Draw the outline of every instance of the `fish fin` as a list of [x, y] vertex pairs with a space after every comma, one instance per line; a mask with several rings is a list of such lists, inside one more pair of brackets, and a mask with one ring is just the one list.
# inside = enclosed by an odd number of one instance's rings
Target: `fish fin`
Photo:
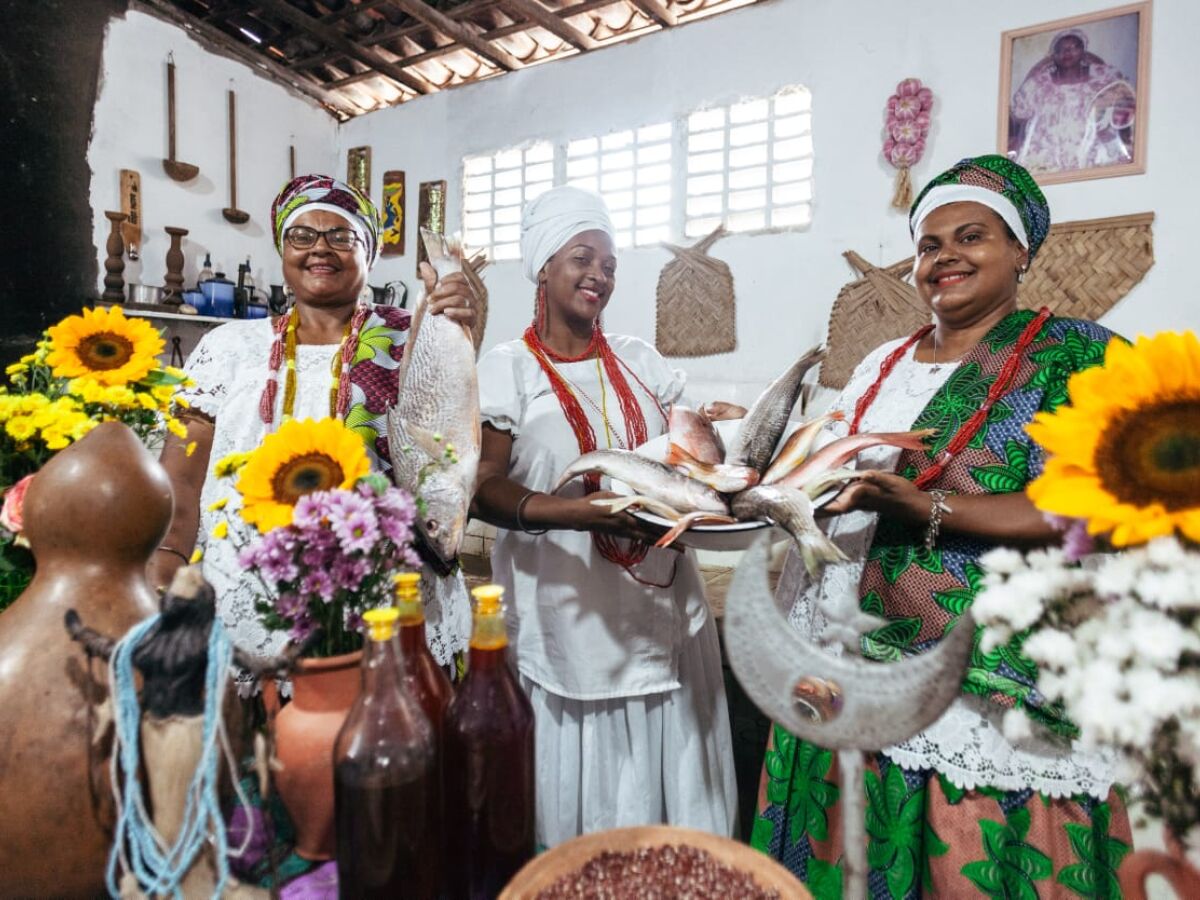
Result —
[[670, 442], [665, 459], [666, 464], [675, 467], [691, 467], [699, 469], [705, 468], [705, 465], [698, 460], [678, 443]]
[[700, 511], [696, 511], [682, 516], [677, 523], [656, 542], [654, 546], [658, 548], [666, 548], [671, 546], [683, 533], [694, 525], [703, 523], [716, 524], [732, 524], [737, 521], [734, 517]]
[[800, 535], [797, 542], [802, 559], [810, 576], [816, 576], [826, 563], [847, 561], [847, 556], [821, 532]]
[[845, 413], [840, 410], [835, 410], [826, 414], [831, 421], [844, 421], [846, 417]]

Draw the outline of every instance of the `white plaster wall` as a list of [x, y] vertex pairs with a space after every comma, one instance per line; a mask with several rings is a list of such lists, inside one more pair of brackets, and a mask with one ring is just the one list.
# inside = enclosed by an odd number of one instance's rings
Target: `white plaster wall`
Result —
[[[913, 174], [918, 185], [963, 156], [995, 151], [1001, 31], [1117, 5], [1103, 0], [1022, 0], [952, 7], [926, 0], [903, 4], [874, 0], [775, 0], [666, 33], [431, 96], [340, 125], [338, 172], [344, 171], [347, 147], [372, 146], [376, 198], [385, 168], [407, 171], [408, 256], [380, 262], [372, 282], [401, 278], [413, 285], [418, 182], [444, 178], [449, 182], [449, 227], [460, 227], [462, 157], [544, 138], [560, 141], [650, 123], [739, 97], [764, 95], [788, 84], [804, 84], [813, 92], [815, 159], [813, 224], [803, 232], [728, 237], [713, 250], [732, 265], [738, 297], [738, 350], [732, 354], [679, 362], [691, 375], [699, 399], [721, 396], [745, 402], [803, 349], [822, 339], [833, 299], [852, 273], [839, 254], [851, 247], [875, 263], [892, 263], [912, 253], [904, 217], [889, 208], [893, 173], [880, 157], [883, 103], [901, 78], [917, 75], [934, 89], [938, 102], [929, 150]], [[1200, 5], [1191, 0], [1158, 0], [1154, 3], [1147, 174], [1051, 186], [1046, 191], [1056, 220], [1069, 220], [1155, 210], [1156, 267], [1104, 321], [1123, 333], [1200, 326], [1192, 258], [1198, 190], [1190, 148], [1200, 147], [1200, 117], [1194, 113], [1200, 86]], [[621, 252], [618, 288], [605, 319], [608, 329], [653, 337], [655, 280], [670, 255], [663, 249], [639, 248]], [[498, 263], [486, 273], [492, 300], [486, 346], [517, 336], [529, 320], [533, 292], [515, 263]]]
[[[162, 228], [169, 225], [190, 229], [183, 241], [185, 285], [193, 286], [207, 250], [214, 264], [236, 281], [237, 265], [250, 255], [253, 275], [260, 287], [282, 281], [279, 260], [272, 243], [269, 205], [289, 175], [287, 147], [295, 135], [298, 171], [330, 170], [335, 158], [336, 122], [322, 110], [258, 75], [239, 62], [207, 52], [182, 29], [146, 14], [133, 11], [110, 22], [105, 39], [102, 76], [88, 155], [92, 176], [90, 192], [94, 218], [94, 241], [100, 266], [97, 292], [102, 291], [109, 223], [103, 211], [120, 209], [119, 169], [130, 168], [140, 172], [143, 203], [142, 259], [126, 263], [125, 281], [163, 285], [169, 239]], [[199, 176], [184, 184], [169, 179], [160, 163], [167, 155], [166, 57], [173, 51], [176, 65], [177, 159], [199, 166]], [[227, 92], [231, 78], [237, 95], [238, 207], [250, 213], [250, 221], [243, 225], [228, 224], [220, 211], [229, 205]]]

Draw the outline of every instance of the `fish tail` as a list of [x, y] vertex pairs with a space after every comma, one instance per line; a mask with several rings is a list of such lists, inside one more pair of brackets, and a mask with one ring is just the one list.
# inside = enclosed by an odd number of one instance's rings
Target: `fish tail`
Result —
[[811, 576], [815, 576], [826, 563], [843, 562], [847, 559], [843, 552], [822, 533], [818, 531], [800, 535], [797, 539], [799, 550], [807, 571]]
[[921, 450], [925, 449], [925, 439], [935, 434], [938, 429], [930, 428], [917, 430], [895, 434], [893, 442], [895, 445], [904, 449], [917, 450]]
[[844, 421], [846, 417], [844, 412], [840, 410], [835, 410], [828, 413], [828, 418], [832, 421]]

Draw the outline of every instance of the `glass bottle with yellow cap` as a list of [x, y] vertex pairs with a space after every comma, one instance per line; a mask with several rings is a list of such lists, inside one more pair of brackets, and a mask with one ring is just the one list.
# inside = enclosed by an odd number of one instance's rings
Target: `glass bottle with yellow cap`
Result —
[[363, 617], [368, 627], [362, 666], [362, 689], [334, 744], [336, 851], [340, 896], [360, 898], [433, 898], [438, 896], [439, 865], [437, 836], [440, 826], [438, 770], [433, 727], [407, 687], [395, 631], [400, 612], [393, 608], [366, 611]]
[[400, 573], [394, 577], [396, 607], [399, 611], [398, 630], [402, 664], [407, 675], [412, 679], [415, 698], [429, 719], [440, 742], [445, 710], [453, 695], [453, 689], [446, 673], [438, 664], [429, 649], [426, 639], [424, 611], [420, 594], [420, 573]]
[[534, 768], [534, 724], [532, 708], [506, 659], [507, 640], [502, 601], [503, 589], [492, 584], [472, 590], [476, 602], [467, 673], [447, 711], [444, 728], [443, 781], [445, 844], [444, 883], [447, 896], [453, 900], [495, 897], [522, 865], [532, 857], [535, 849]]

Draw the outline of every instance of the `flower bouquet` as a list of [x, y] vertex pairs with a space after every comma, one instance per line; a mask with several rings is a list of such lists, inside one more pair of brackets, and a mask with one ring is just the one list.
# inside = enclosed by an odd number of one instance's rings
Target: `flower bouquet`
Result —
[[[1086, 746], [1114, 747], [1134, 796], [1179, 839], [1200, 846], [1200, 553], [1200, 341], [1192, 334], [1163, 333], [1130, 345], [1116, 340], [1109, 345], [1103, 366], [1073, 375], [1068, 384], [1069, 404], [1037, 417], [1027, 430], [1049, 453], [1043, 473], [1027, 490], [1036, 507], [1055, 517], [1065, 532], [1064, 548], [1023, 554], [1007, 549], [994, 550], [982, 559], [987, 573], [972, 611], [984, 629], [983, 650], [1017, 639], [1039, 668], [1038, 689], [1063, 704]], [[1010, 731], [1029, 727], [1018, 715], [1010, 715], [1004, 723]], [[1094, 555], [1092, 550], [1124, 548], [1122, 553]]]
[[0, 388], [0, 490], [4, 495], [3, 511], [0, 515], [0, 610], [19, 595], [32, 576], [33, 562], [20, 537], [22, 525], [21, 502], [30, 478], [56, 453], [80, 439], [100, 422], [117, 420], [131, 428], [142, 441], [152, 446], [168, 431], [184, 438], [187, 430], [175, 415], [186, 403], [176, 392], [189, 383], [182, 370], [162, 366], [157, 358], [165, 346], [161, 334], [143, 319], [126, 318], [119, 307], [82, 310], [46, 330], [34, 351], [6, 369], [10, 384]]
[[215, 505], [226, 513], [212, 537], [229, 539], [231, 526], [242, 545], [238, 561], [261, 580], [264, 589], [256, 607], [267, 630], [286, 632], [297, 645], [315, 639], [307, 651], [307, 656], [330, 657], [361, 649], [362, 611], [391, 603], [393, 574], [404, 569], [417, 569], [421, 565], [413, 546], [413, 524], [416, 508], [412, 497], [379, 474], [371, 474], [363, 440], [337, 419], [288, 420], [253, 452], [231, 456], [217, 463], [218, 476], [233, 478], [242, 503], [235, 513], [223, 499]]

